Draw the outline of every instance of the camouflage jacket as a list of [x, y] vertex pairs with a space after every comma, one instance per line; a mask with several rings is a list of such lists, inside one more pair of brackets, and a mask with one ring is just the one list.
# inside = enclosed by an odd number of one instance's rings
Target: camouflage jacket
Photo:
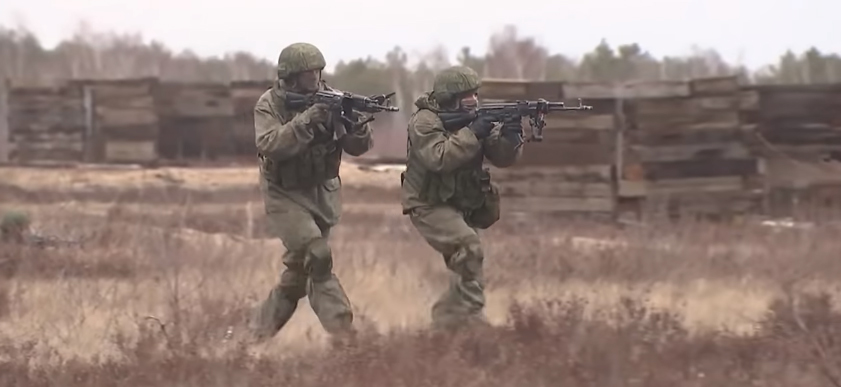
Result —
[[331, 115], [328, 126], [307, 124], [292, 119], [302, 112], [290, 111], [285, 106], [286, 89], [281, 80], [272, 89], [268, 90], [261, 96], [256, 104], [254, 112], [256, 148], [261, 158], [260, 181], [267, 213], [280, 212], [290, 205], [302, 206], [309, 211], [320, 221], [327, 225], [334, 225], [338, 222], [341, 212], [341, 201], [340, 197], [341, 179], [337, 176], [328, 178], [314, 185], [304, 187], [290, 188], [283, 185], [278, 178], [279, 170], [304, 159], [316, 165], [325, 163], [323, 154], [315, 152], [316, 146], [326, 144], [338, 150], [332, 153], [339, 159], [330, 161], [339, 164], [342, 151], [356, 157], [365, 153], [373, 147], [373, 140], [370, 125], [366, 124], [359, 129], [336, 139], [336, 129], [341, 123], [338, 116]]
[[511, 142], [500, 134], [501, 125], [496, 125], [489, 136], [480, 142], [470, 129], [466, 127], [453, 131], [446, 131], [438, 115], [440, 110], [428, 93], [421, 95], [414, 104], [418, 109], [408, 123], [407, 165], [402, 186], [402, 206], [405, 213], [419, 206], [434, 204], [422, 194], [430, 177], [434, 176], [440, 179], [443, 185], [439, 190], [444, 199], [455, 194], [457, 190], [454, 175], [457, 171], [467, 169], [481, 169], [484, 158], [488, 159], [494, 167], [505, 168], [515, 164], [522, 152], [522, 137], [519, 142]]

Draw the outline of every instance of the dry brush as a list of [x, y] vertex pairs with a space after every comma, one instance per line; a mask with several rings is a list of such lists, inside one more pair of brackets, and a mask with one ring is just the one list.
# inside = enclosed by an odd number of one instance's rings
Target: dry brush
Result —
[[129, 196], [127, 189], [74, 189], [60, 185], [48, 194], [37, 195], [35, 180], [26, 185], [19, 179], [14, 187], [4, 186], [0, 198], [35, 214], [38, 230], [80, 240], [81, 245], [50, 249], [4, 245], [0, 250], [0, 384], [7, 386], [267, 386], [271, 385], [512, 386], [526, 385], [637, 386], [831, 385], [839, 373], [838, 322], [833, 281], [841, 270], [836, 254], [841, 246], [833, 229], [792, 229], [695, 223], [659, 224], [622, 229], [609, 225], [539, 216], [509, 216], [484, 234], [489, 316], [495, 327], [484, 330], [449, 334], [428, 332], [429, 307], [448, 280], [442, 262], [399, 213], [396, 191], [361, 187], [346, 179], [344, 219], [333, 235], [336, 269], [355, 306], [362, 339], [358, 345], [339, 349], [330, 347], [312, 312], [304, 304], [287, 328], [268, 344], [247, 347], [238, 341], [240, 324], [248, 308], [264, 297], [277, 278], [283, 245], [261, 233], [262, 208], [254, 191], [205, 187], [200, 195], [181, 187], [148, 184]]

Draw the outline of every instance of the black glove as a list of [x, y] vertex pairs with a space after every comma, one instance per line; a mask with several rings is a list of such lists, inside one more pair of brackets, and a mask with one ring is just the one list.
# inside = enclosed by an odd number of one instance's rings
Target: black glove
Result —
[[523, 129], [521, 120], [511, 120], [503, 123], [503, 125], [500, 130], [501, 137], [509, 141], [513, 144], [517, 144], [522, 143], [523, 139]]
[[345, 128], [347, 133], [352, 134], [359, 128], [363, 125], [359, 123], [362, 116], [359, 112], [351, 109], [350, 111], [343, 112], [342, 118], [342, 122]]
[[513, 119], [505, 122], [500, 130], [502, 134], [517, 134], [519, 135], [523, 133], [523, 128], [521, 119]]
[[480, 116], [473, 121], [468, 127], [475, 135], [479, 140], [483, 140], [489, 136], [494, 125], [490, 118]]

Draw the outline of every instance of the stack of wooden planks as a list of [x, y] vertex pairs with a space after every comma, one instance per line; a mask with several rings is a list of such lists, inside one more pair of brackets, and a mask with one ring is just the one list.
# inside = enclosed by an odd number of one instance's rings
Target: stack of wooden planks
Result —
[[625, 122], [621, 163], [620, 195], [624, 197], [643, 197], [654, 213], [665, 212], [672, 216], [680, 214], [713, 215], [730, 215], [748, 213], [761, 210], [762, 200], [762, 186], [758, 159], [748, 148], [740, 120], [740, 86], [736, 77], [699, 78], [688, 82], [661, 82], [649, 84], [649, 92], [644, 95], [626, 95]]
[[86, 119], [85, 146], [85, 160], [91, 162], [124, 163], [153, 163], [158, 160], [157, 143], [159, 132], [159, 125], [153, 93], [158, 80], [151, 78], [140, 78], [138, 79], [106, 80], [78, 80], [71, 83], [70, 87], [82, 90]]
[[219, 155], [230, 154], [235, 138], [233, 128], [234, 106], [231, 96], [231, 90], [227, 84], [199, 83], [160, 83], [155, 96], [157, 109], [161, 122], [160, 153], [170, 159], [196, 158], [205, 159], [212, 159]]
[[535, 166], [524, 168], [496, 169], [492, 170], [492, 178], [500, 188], [500, 193], [505, 199], [502, 205], [507, 210], [527, 212], [596, 213], [610, 214], [615, 206], [611, 167], [602, 165], [565, 165], [556, 167], [542, 166]]
[[[595, 107], [592, 111], [575, 111], [551, 113], [546, 118], [543, 141], [525, 143], [521, 160], [513, 167], [503, 170], [493, 169], [493, 179], [499, 184], [501, 193], [505, 198], [504, 207], [515, 211], [573, 213], [613, 213], [615, 206], [615, 185], [612, 178], [614, 151], [614, 135], [615, 121], [613, 111], [613, 103], [609, 98], [594, 100], [583, 94], [581, 85], [568, 85], [561, 82], [536, 82], [501, 80], [483, 80], [483, 85], [479, 92], [482, 103], [542, 99], [577, 105], [577, 98], [583, 98], [585, 103]], [[524, 129], [526, 137], [530, 136], [530, 125], [524, 118]]]
[[799, 207], [816, 205], [823, 208], [841, 206], [841, 85], [762, 85], [745, 88], [743, 92], [742, 113], [743, 121], [757, 132], [754, 147], [761, 156], [766, 171], [769, 209], [773, 215], [792, 215]]
[[82, 91], [78, 88], [72, 88], [63, 85], [52, 87], [12, 87], [7, 94], [8, 127], [9, 137], [8, 155], [11, 162], [52, 161], [81, 161], [83, 156], [86, 121]]

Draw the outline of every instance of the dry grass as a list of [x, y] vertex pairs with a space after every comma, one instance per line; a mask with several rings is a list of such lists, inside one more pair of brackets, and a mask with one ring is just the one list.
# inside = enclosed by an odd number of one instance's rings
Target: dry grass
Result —
[[[240, 174], [220, 170], [184, 171], [185, 183], [162, 194], [153, 183], [121, 184], [85, 171], [86, 179], [101, 187], [48, 186], [39, 178], [19, 176], [0, 193], [8, 204], [37, 214], [35, 227], [46, 232], [85, 238], [80, 248], [45, 249], [0, 245], [0, 386], [271, 386], [284, 385], [315, 386], [444, 386], [467, 385], [496, 386], [631, 386], [830, 385], [841, 364], [838, 345], [831, 340], [841, 332], [834, 306], [841, 245], [835, 230], [791, 230], [699, 224], [660, 225], [622, 230], [593, 223], [572, 223], [557, 219], [508, 217], [484, 234], [488, 280], [488, 314], [495, 328], [445, 336], [427, 332], [429, 308], [447, 281], [443, 263], [400, 215], [394, 191], [374, 188], [362, 173], [345, 175], [346, 214], [332, 238], [336, 269], [353, 302], [365, 338], [358, 346], [333, 351], [305, 300], [290, 325], [268, 344], [245, 348], [228, 334], [248, 309], [264, 297], [277, 279], [283, 249], [280, 242], [262, 235], [262, 206], [253, 192], [233, 196], [227, 186], [199, 186], [210, 180], [236, 186]], [[60, 181], [69, 172], [39, 171]], [[254, 189], [242, 178], [242, 190]], [[36, 193], [51, 190], [48, 200]]]
[[[210, 190], [237, 187], [251, 188], [258, 182], [258, 172], [255, 166], [187, 168], [170, 167], [151, 169], [138, 169], [126, 167], [95, 165], [87, 168], [83, 166], [71, 169], [63, 168], [44, 168], [10, 167], [0, 168], [0, 181], [11, 186], [39, 191], [48, 190], [121, 189], [134, 188], [167, 187], [175, 185], [183, 189]], [[353, 185], [371, 185], [394, 188], [399, 187], [399, 172], [390, 171], [378, 173], [366, 172], [353, 163], [343, 163], [341, 172], [343, 180], [351, 181]]]

